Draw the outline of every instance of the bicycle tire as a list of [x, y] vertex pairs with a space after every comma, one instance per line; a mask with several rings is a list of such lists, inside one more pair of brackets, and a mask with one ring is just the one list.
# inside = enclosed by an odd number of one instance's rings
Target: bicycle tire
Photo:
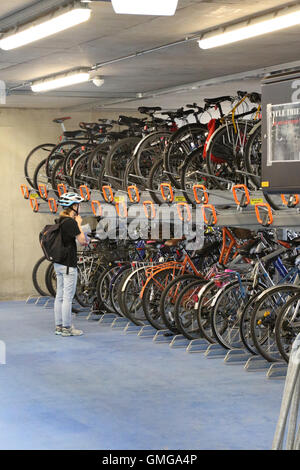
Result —
[[49, 296], [49, 292], [46, 285], [45, 274], [44, 272], [43, 274], [43, 284], [45, 284], [45, 287], [40, 285], [42, 284], [38, 281], [38, 274], [42, 264], [45, 263], [49, 263], [49, 262], [45, 256], [43, 256], [36, 262], [33, 268], [32, 273], [32, 280], [34, 287], [38, 293], [42, 296]]
[[[235, 280], [225, 285], [220, 291], [217, 296], [211, 318], [212, 330], [218, 343], [226, 349], [242, 348], [243, 344], [240, 335], [240, 331], [239, 324], [242, 310], [253, 293], [253, 280], [241, 279], [243, 280]], [[241, 290], [241, 285], [245, 291], [246, 298], [243, 298], [243, 294]], [[230, 297], [231, 292], [234, 291], [232, 296]]]
[[[169, 283], [167, 287], [163, 291], [161, 296], [159, 308], [162, 319], [164, 322], [167, 329], [174, 333], [179, 333], [178, 329], [175, 322], [174, 311], [176, 299], [170, 299], [170, 296], [173, 295], [170, 291], [175, 289], [175, 294], [178, 295], [180, 291], [184, 286], [184, 283], [194, 280], [195, 276], [191, 274], [186, 274], [181, 276], [180, 276]], [[176, 285], [182, 283], [180, 287]]]
[[182, 334], [186, 338], [190, 340], [198, 339], [202, 337], [202, 331], [199, 327], [199, 324], [197, 318], [197, 310], [195, 307], [198, 301], [198, 295], [199, 291], [205, 282], [205, 280], [198, 278], [193, 282], [183, 288], [177, 298], [174, 312], [175, 322], [178, 329]]
[[[205, 176], [201, 176], [201, 169], [207, 174], [206, 164], [203, 158], [203, 148], [199, 148], [192, 152], [192, 154], [187, 157], [182, 166], [180, 170], [180, 174], [181, 188], [184, 196], [187, 202], [195, 206], [196, 204], [195, 198], [193, 192], [193, 186], [196, 184], [202, 184], [207, 186], [207, 179]], [[193, 175], [193, 181], [191, 176]]]
[[147, 281], [144, 287], [142, 295], [142, 307], [144, 311], [145, 316], [148, 321], [155, 329], [160, 330], [165, 329], [165, 323], [161, 317], [160, 307], [160, 303], [161, 297], [163, 291], [167, 286], [176, 276], [176, 272], [179, 272], [181, 268], [179, 267], [174, 269], [174, 267], [169, 268], [167, 267], [154, 273]]
[[140, 139], [139, 137], [127, 137], [116, 142], [110, 149], [105, 160], [105, 169], [107, 176], [107, 178], [112, 187], [118, 190], [123, 188], [123, 178], [126, 165]]
[[[300, 332], [300, 318], [299, 311], [300, 293], [297, 293], [285, 304], [278, 314], [275, 325], [275, 336], [278, 349], [283, 359], [288, 363], [293, 344], [296, 338]], [[292, 311], [291, 307], [296, 302], [297, 311]], [[290, 319], [289, 317], [292, 313], [292, 318]]]
[[[33, 176], [37, 165], [41, 160], [45, 160], [45, 155], [36, 157], [37, 153], [42, 150], [48, 154], [52, 149], [56, 145], [51, 143], [50, 143], [46, 143], [37, 146], [30, 151], [25, 160], [24, 165], [24, 174], [27, 182], [34, 190]], [[31, 174], [31, 170], [30, 166], [32, 165], [32, 161], [34, 160], [37, 159], [37, 162], [34, 161], [32, 173], [32, 177]]]
[[[250, 322], [251, 334], [255, 347], [262, 357], [263, 357], [269, 362], [280, 362], [282, 358], [277, 346], [274, 331], [275, 333], [275, 326], [276, 318], [279, 309], [281, 309], [282, 305], [276, 306], [275, 310], [270, 311], [270, 303], [271, 297], [279, 293], [283, 293], [285, 290], [287, 295], [298, 293], [300, 289], [298, 286], [291, 284], [283, 284], [268, 289], [259, 297], [255, 309], [252, 314]], [[263, 308], [263, 304], [269, 297], [269, 306], [266, 302], [267, 311]], [[282, 297], [282, 302], [287, 303], [288, 299]]]
[[[207, 167], [207, 172], [212, 176], [208, 178], [210, 184], [216, 188], [222, 190], [227, 189], [230, 183], [243, 183], [244, 177], [242, 173], [238, 173], [237, 170], [245, 170], [245, 166], [242, 149], [245, 145], [247, 141], [247, 136], [252, 127], [249, 122], [235, 121], [241, 134], [237, 134], [233, 123], [228, 123], [218, 128], [211, 137], [211, 138], [207, 146], [207, 154], [205, 159]], [[241, 146], [240, 140], [242, 140], [242, 144]]]
[[[163, 158], [164, 168], [166, 172], [167, 178], [175, 188], [180, 189], [180, 174], [179, 169], [185, 160], [186, 157], [201, 144], [205, 143], [207, 132], [207, 126], [196, 123], [190, 123], [181, 127], [174, 133], [170, 139], [169, 144], [164, 153]], [[190, 137], [190, 141], [188, 143], [188, 137]]]

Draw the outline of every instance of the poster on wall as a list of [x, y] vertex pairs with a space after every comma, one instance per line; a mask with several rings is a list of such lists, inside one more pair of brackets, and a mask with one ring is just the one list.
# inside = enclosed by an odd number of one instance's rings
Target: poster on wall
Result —
[[270, 166], [274, 164], [295, 161], [300, 161], [300, 102], [291, 102], [293, 103], [277, 104], [267, 104], [267, 131], [268, 139], [267, 162], [267, 166]]

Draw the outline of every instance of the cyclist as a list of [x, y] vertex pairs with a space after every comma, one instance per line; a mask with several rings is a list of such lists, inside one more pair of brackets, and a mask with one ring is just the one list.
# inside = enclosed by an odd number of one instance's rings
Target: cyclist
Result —
[[62, 243], [68, 248], [67, 253], [62, 259], [60, 263], [54, 263], [54, 267], [56, 275], [57, 283], [56, 295], [54, 304], [55, 324], [55, 334], [63, 336], [79, 336], [84, 333], [80, 330], [76, 329], [72, 324], [72, 302], [75, 294], [77, 281], [77, 252], [76, 239], [81, 245], [85, 245], [85, 236], [81, 227], [82, 219], [79, 213], [80, 204], [84, 199], [76, 193], [69, 192], [62, 195], [58, 202], [63, 209], [59, 216], [58, 223], [62, 223], [61, 227]]

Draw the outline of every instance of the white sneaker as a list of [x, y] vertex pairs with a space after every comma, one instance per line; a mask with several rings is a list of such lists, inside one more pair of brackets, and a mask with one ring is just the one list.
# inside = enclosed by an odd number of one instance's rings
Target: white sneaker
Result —
[[64, 328], [63, 326], [61, 336], [79, 336], [83, 335], [83, 332], [84, 331], [76, 329], [73, 325], [69, 328]]

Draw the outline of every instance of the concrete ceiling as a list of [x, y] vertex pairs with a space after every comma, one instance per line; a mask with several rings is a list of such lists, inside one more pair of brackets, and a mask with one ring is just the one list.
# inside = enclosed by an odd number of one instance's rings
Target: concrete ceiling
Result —
[[[158, 17], [123, 15], [115, 15], [110, 1], [96, 1], [89, 3], [92, 13], [91, 20], [74, 28], [15, 50], [0, 52], [0, 79], [5, 81], [8, 92], [5, 106], [12, 107], [55, 108], [68, 109], [135, 108], [142, 104], [160, 105], [165, 108], [175, 108], [191, 101], [200, 102], [206, 96], [214, 96], [220, 93], [234, 93], [237, 89], [258, 90], [260, 86], [260, 78], [269, 67], [280, 68], [282, 64], [299, 65], [300, 26], [246, 41], [210, 50], [200, 50], [196, 39], [201, 32], [287, 4], [296, 3], [277, 0], [179, 0], [175, 17]], [[30, 81], [80, 66], [91, 67], [98, 66], [93, 75], [100, 75], [106, 80], [100, 89], [91, 82], [41, 94], [33, 94], [28, 85]], [[10, 2], [0, 2], [0, 31], [18, 23], [66, 2], [55, 0], [10, 0]]]

